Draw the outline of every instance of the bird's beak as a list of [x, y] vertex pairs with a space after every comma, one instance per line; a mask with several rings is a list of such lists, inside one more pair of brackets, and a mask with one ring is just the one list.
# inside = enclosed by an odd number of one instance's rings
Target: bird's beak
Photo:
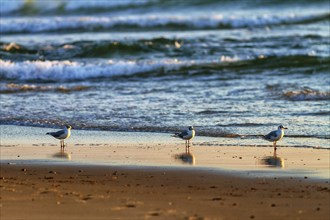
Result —
[[289, 129], [286, 127], [284, 127], [284, 129]]

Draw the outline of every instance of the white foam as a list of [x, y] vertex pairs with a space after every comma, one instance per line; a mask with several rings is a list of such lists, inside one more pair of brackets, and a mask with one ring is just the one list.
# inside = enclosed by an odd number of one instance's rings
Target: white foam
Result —
[[136, 26], [140, 28], [147, 27], [162, 27], [168, 25], [184, 25], [193, 28], [217, 28], [220, 26], [226, 26], [236, 28], [253, 27], [300, 22], [315, 18], [320, 16], [324, 16], [324, 14], [318, 15], [297, 15], [293, 14], [283, 15], [269, 15], [269, 14], [251, 17], [241, 16], [237, 16], [209, 15], [210, 16], [184, 15], [156, 14], [149, 14], [145, 15], [117, 16], [114, 17], [84, 16], [71, 16], [49, 17], [37, 17], [2, 18], [0, 21], [1, 29], [1, 33], [39, 32], [65, 30], [83, 29], [88, 31], [98, 29], [108, 29], [117, 26]]
[[35, 61], [15, 62], [0, 60], [0, 77], [3, 78], [21, 80], [67, 80], [82, 79], [100, 77], [109, 77], [114, 76], [129, 75], [159, 70], [174, 70], [181, 67], [195, 64], [198, 61], [179, 61], [175, 59], [170, 60], [162, 60], [154, 61], [150, 60], [144, 61], [116, 61], [110, 60], [106, 62], [98, 63], [91, 63], [68, 61]]

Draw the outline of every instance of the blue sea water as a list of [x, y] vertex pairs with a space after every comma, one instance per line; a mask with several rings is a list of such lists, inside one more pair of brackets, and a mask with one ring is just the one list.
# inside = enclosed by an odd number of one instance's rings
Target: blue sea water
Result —
[[253, 0], [246, 1], [234, 0], [211, 0], [167, 1], [156, 0], [94, 1], [62, 0], [34, 1], [0, 0], [0, 88], [0, 124], [60, 127], [67, 122], [77, 129], [127, 131], [175, 132], [189, 125], [195, 126], [197, 135], [232, 138], [234, 143], [254, 140], [283, 124], [289, 128], [286, 135], [291, 140], [282, 144], [300, 146], [317, 146], [329, 148], [330, 128], [330, 64], [330, 4], [328, 0], [307, 1]]

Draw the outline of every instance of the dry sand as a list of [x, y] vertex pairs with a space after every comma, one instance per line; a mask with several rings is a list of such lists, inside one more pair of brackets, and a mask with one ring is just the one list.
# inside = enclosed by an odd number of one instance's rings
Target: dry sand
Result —
[[[280, 147], [275, 156], [271, 147], [233, 146], [220, 146], [219, 142], [214, 142], [209, 139], [196, 138], [194, 145], [189, 152], [185, 152], [183, 143], [176, 139], [168, 138], [168, 134], [116, 133], [108, 132], [100, 136], [96, 133], [77, 132], [74, 137], [68, 141], [68, 145], [64, 152], [60, 151], [58, 143], [52, 139], [36, 134], [28, 133], [38, 131], [40, 128], [32, 129], [24, 136], [25, 128], [15, 128], [21, 135], [16, 138], [11, 137], [12, 133], [2, 132], [1, 145], [1, 162], [0, 185], [1, 194], [0, 213], [1, 220], [10, 219], [318, 219], [329, 220], [330, 193], [329, 176], [329, 150], [325, 149]], [[44, 134], [44, 129], [39, 132]]]

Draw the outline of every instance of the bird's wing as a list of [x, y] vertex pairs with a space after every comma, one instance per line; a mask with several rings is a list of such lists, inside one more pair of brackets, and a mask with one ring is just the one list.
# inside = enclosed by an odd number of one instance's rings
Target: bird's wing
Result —
[[179, 137], [183, 138], [183, 137], [188, 135], [188, 131], [186, 130], [185, 130], [178, 134]]
[[65, 131], [63, 130], [62, 130], [55, 132], [50, 132], [46, 134], [48, 134], [54, 137], [59, 137], [65, 133]]
[[273, 131], [264, 136], [266, 139], [271, 139], [273, 137], [277, 137], [277, 131]]
[[188, 130], [185, 130], [180, 133], [175, 133], [173, 136], [173, 137], [184, 138], [185, 135], [186, 137], [189, 133], [188, 134]]

